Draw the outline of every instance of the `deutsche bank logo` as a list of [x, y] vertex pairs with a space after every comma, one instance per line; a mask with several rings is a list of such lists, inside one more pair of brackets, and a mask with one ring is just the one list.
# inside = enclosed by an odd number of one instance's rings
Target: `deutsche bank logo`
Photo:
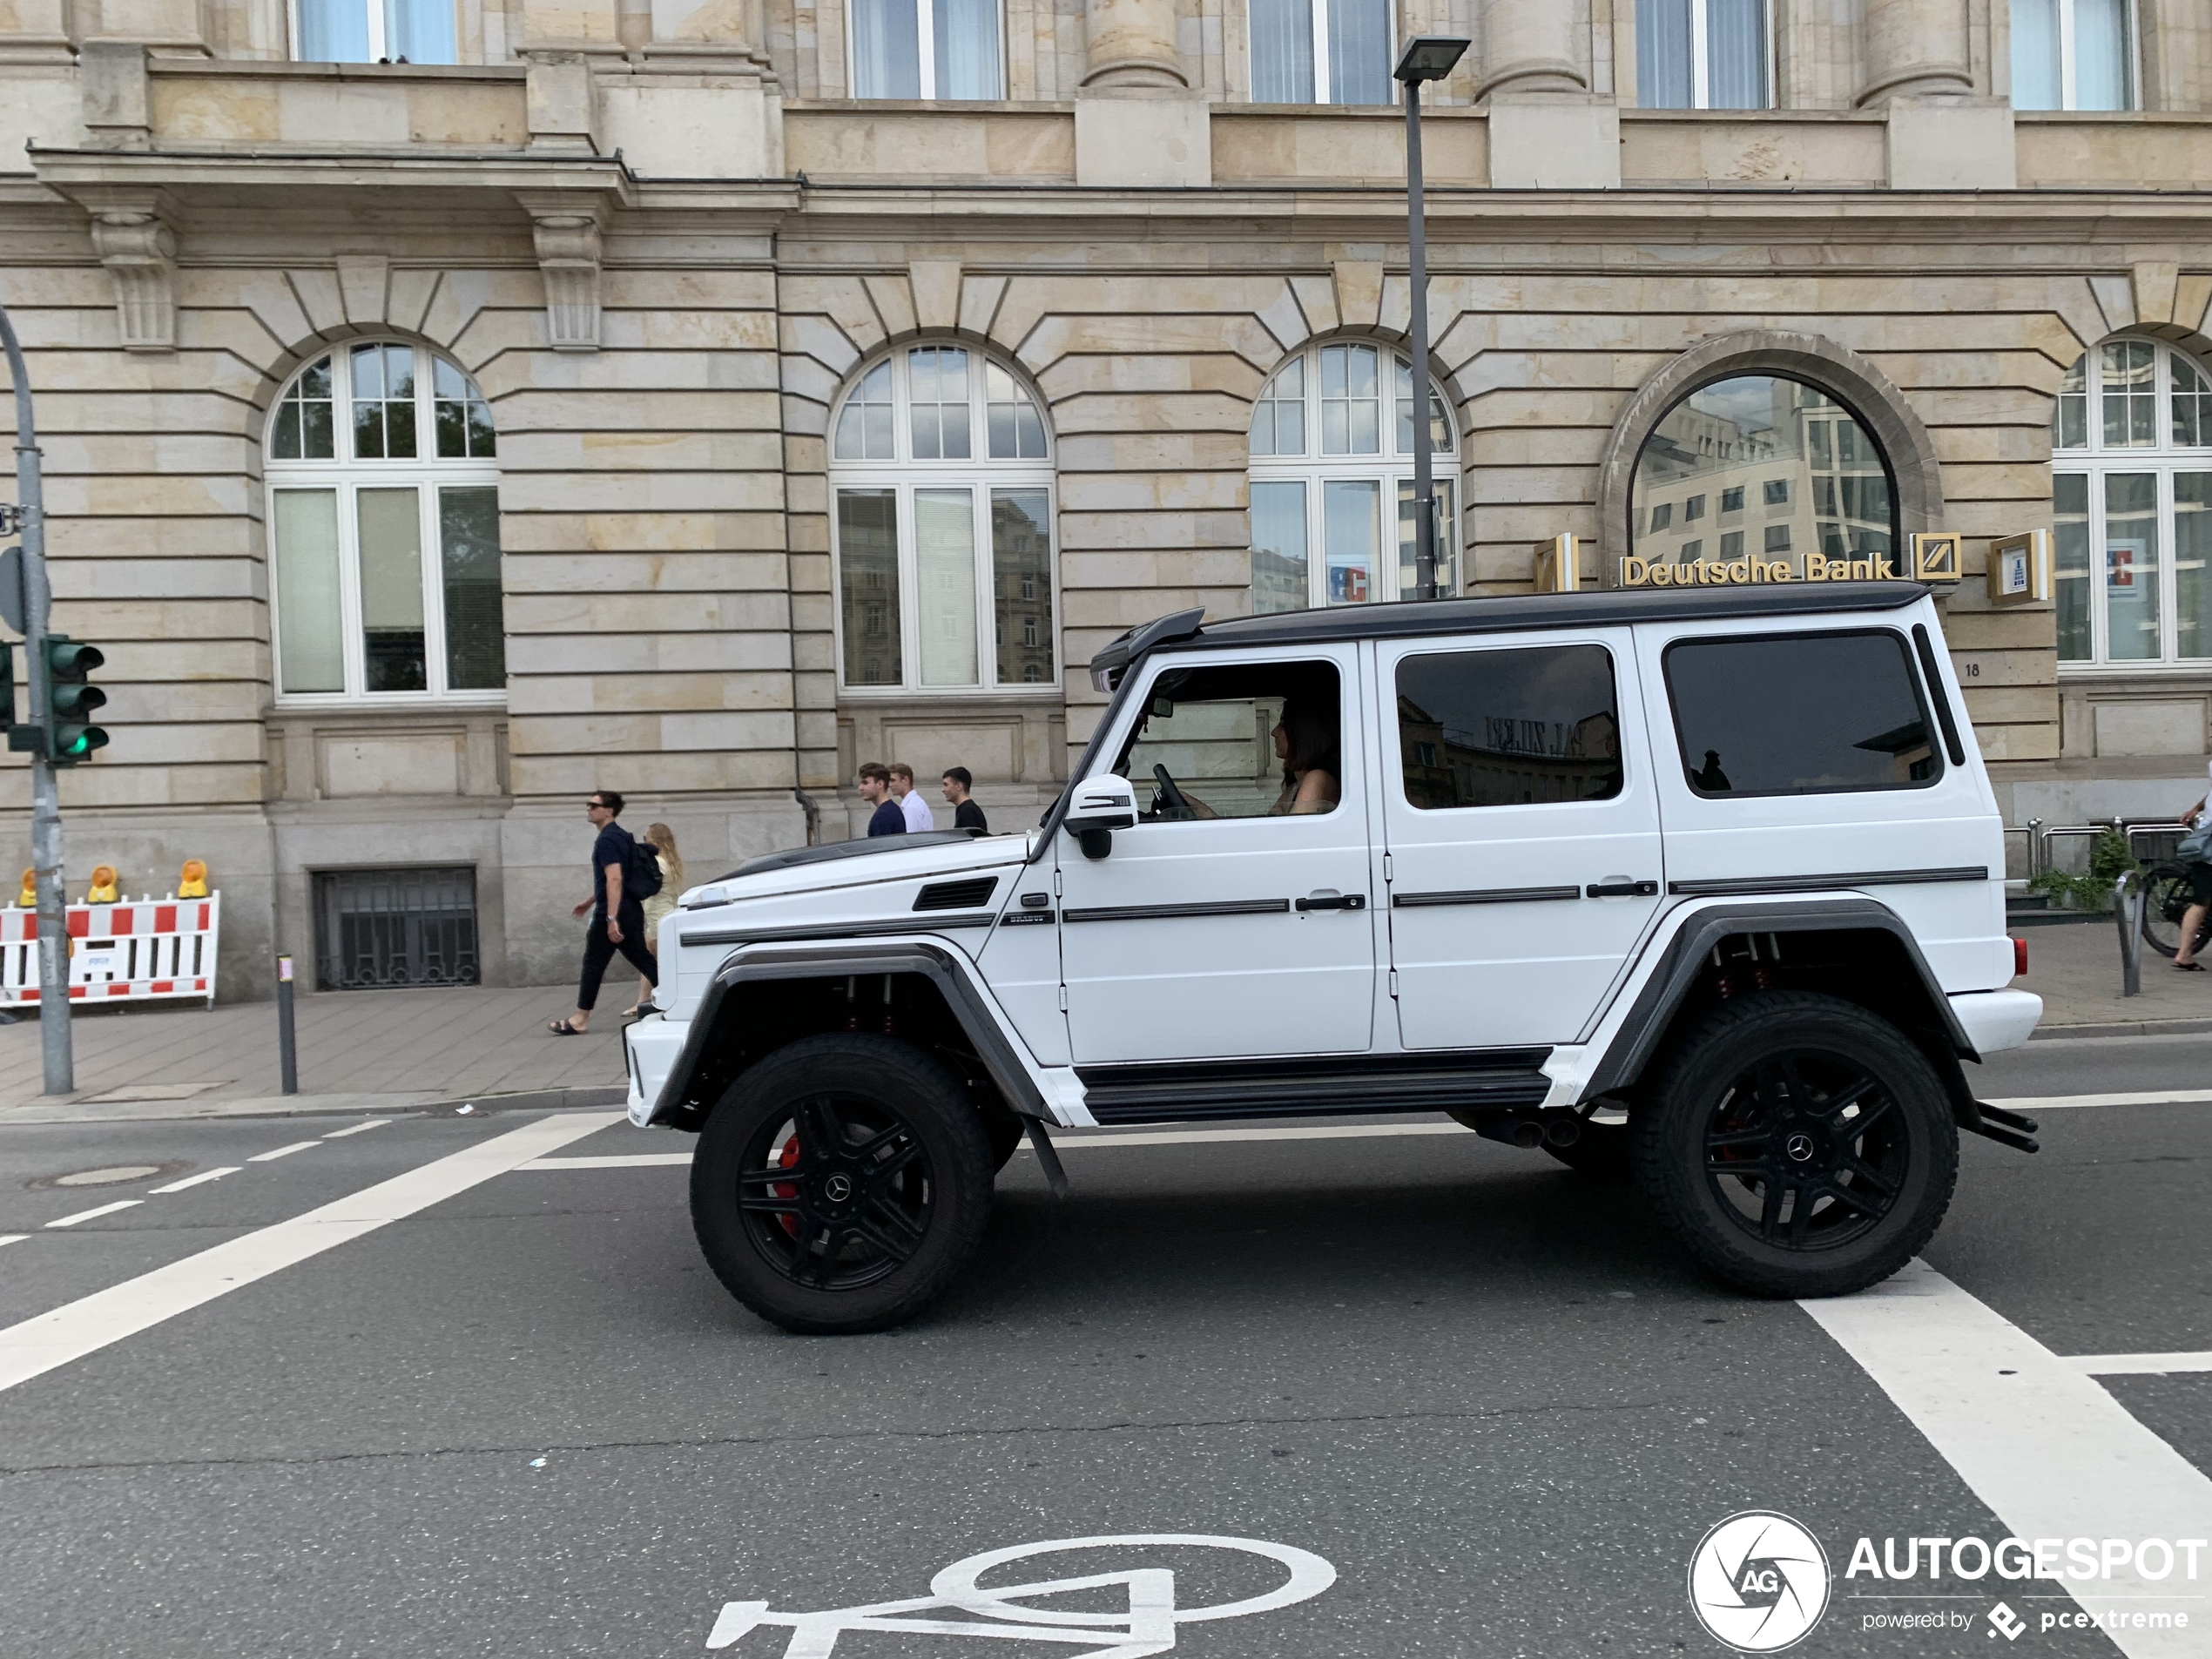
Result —
[[1692, 1555], [1689, 1575], [1689, 1600], [1701, 1623], [1716, 1640], [1743, 1653], [1771, 1653], [1788, 1648], [1807, 1635], [1819, 1622], [1829, 1602], [1831, 1576], [1824, 1550], [1810, 1532], [1791, 1518], [1773, 1512], [1749, 1511], [1729, 1517], [1707, 1533]]

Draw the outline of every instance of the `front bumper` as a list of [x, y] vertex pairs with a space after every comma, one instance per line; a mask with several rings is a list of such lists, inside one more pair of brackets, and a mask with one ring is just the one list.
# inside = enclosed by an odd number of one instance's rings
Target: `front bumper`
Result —
[[1976, 1052], [1982, 1055], [2017, 1048], [2027, 1042], [2043, 1011], [2042, 999], [2034, 993], [2009, 989], [1951, 995], [1947, 1001]]
[[689, 1023], [676, 1022], [661, 1014], [649, 1014], [629, 1026], [623, 1034], [629, 1087], [627, 1111], [631, 1122], [638, 1128], [649, 1127], [671, 1071], [682, 1051], [689, 1034]]

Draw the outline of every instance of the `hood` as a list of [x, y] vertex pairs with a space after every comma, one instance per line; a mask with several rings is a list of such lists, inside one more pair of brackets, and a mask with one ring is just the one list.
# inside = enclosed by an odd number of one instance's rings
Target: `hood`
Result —
[[686, 911], [760, 898], [909, 882], [922, 878], [1022, 864], [1031, 856], [1033, 835], [980, 836], [968, 831], [941, 831], [859, 840], [787, 850], [752, 860], [728, 874], [687, 890], [679, 901]]

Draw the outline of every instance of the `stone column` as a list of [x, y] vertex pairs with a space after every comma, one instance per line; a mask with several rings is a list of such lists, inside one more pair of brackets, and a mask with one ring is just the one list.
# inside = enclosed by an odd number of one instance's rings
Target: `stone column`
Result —
[[1588, 17], [1572, 0], [1486, 0], [1481, 11], [1480, 67], [1476, 95], [1478, 102], [1508, 86], [1520, 92], [1584, 93], [1590, 86], [1586, 60], [1588, 30]]
[[1855, 102], [1863, 106], [1881, 104], [1898, 98], [1966, 99], [1974, 93], [1969, 59], [1966, 9], [1963, 0], [1864, 0], [1865, 74]]
[[1086, 72], [1076, 98], [1076, 174], [1079, 185], [1202, 187], [1211, 183], [1210, 105], [1184, 64], [1178, 44], [1175, 0], [1086, 0]]

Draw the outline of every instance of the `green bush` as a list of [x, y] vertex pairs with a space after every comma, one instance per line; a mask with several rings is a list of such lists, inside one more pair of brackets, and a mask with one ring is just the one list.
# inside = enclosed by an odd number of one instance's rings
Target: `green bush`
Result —
[[2125, 835], [2114, 827], [2102, 830], [2092, 845], [2087, 874], [2074, 875], [2054, 869], [2043, 872], [2028, 882], [2029, 890], [2047, 894], [2054, 901], [2066, 907], [2100, 912], [2110, 910], [2114, 883], [2121, 875], [2138, 867]]

